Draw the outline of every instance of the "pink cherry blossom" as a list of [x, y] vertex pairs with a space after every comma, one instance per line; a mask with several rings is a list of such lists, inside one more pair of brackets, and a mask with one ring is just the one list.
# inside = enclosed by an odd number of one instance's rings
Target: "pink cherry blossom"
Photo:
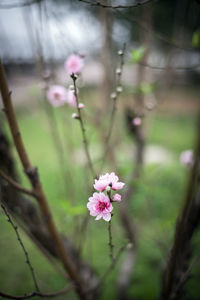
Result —
[[57, 85], [52, 85], [47, 92], [47, 98], [52, 105], [56, 107], [62, 106], [67, 100], [67, 89], [66, 91], [65, 87]]
[[119, 179], [118, 176], [116, 176], [114, 172], [110, 173], [106, 173], [105, 175], [101, 175], [97, 181], [95, 178], [95, 181], [94, 188], [98, 191], [102, 192], [103, 191], [109, 186], [110, 186], [110, 188], [114, 190], [118, 190], [123, 188], [124, 184], [123, 182], [118, 182]]
[[112, 200], [112, 201], [116, 202], [120, 202], [121, 200], [121, 195], [116, 193], [116, 194], [113, 195]]
[[140, 117], [135, 117], [132, 122], [134, 126], [135, 125], [136, 126], [140, 126], [142, 122]]
[[110, 221], [111, 217], [111, 212], [113, 209], [113, 207], [111, 203], [109, 198], [103, 193], [94, 193], [93, 196], [88, 199], [89, 201], [87, 204], [87, 208], [89, 209], [90, 213], [91, 216], [95, 216], [97, 218], [94, 220], [98, 220], [102, 218], [106, 221]]
[[68, 90], [67, 93], [67, 102], [70, 106], [75, 107], [76, 107], [76, 98], [74, 92], [74, 90]]
[[65, 62], [65, 68], [67, 72], [69, 75], [74, 74], [78, 74], [80, 73], [82, 69], [84, 64], [83, 62], [83, 58], [78, 55], [73, 54], [68, 57], [68, 58]]
[[193, 151], [191, 150], [185, 150], [187, 151], [183, 151], [180, 156], [180, 161], [182, 165], [188, 166], [192, 166], [194, 162], [194, 158]]

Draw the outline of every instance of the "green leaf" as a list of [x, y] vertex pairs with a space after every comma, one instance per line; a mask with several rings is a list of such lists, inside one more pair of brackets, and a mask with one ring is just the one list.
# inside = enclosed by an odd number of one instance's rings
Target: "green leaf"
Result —
[[132, 57], [132, 61], [133, 63], [137, 63], [140, 62], [144, 55], [146, 50], [146, 47], [144, 46], [142, 46], [136, 49], [131, 51]]
[[141, 93], [146, 94], [144, 95], [150, 94], [155, 91], [156, 87], [156, 83], [152, 83], [142, 82], [140, 85], [139, 89]]
[[199, 45], [199, 41], [200, 31], [196, 31], [193, 33], [192, 40], [192, 44], [194, 47], [198, 47]]

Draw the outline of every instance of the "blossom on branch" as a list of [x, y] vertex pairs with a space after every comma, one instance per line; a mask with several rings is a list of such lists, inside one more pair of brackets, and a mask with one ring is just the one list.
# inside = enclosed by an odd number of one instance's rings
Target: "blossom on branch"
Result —
[[113, 209], [113, 207], [110, 201], [109, 197], [108, 197], [103, 193], [94, 193], [92, 197], [89, 198], [89, 202], [87, 204], [87, 208], [89, 209], [91, 217], [92, 216], [96, 216], [96, 220], [98, 220], [102, 218], [106, 221], [110, 221], [111, 217], [111, 212]]
[[116, 193], [116, 194], [113, 195], [112, 200], [114, 202], [120, 202], [121, 200], [121, 195]]
[[73, 54], [68, 57], [68, 58], [65, 62], [65, 68], [66, 70], [69, 75], [74, 74], [79, 74], [81, 72], [84, 65], [83, 58], [78, 55], [74, 54]]
[[118, 176], [116, 176], [114, 172], [110, 173], [106, 173], [105, 175], [101, 175], [97, 181], [95, 178], [95, 182], [94, 187], [96, 190], [101, 192], [105, 190], [108, 186], [113, 190], [118, 190], [122, 189], [125, 184], [122, 182], [118, 182], [119, 180]]
[[47, 92], [47, 98], [52, 105], [56, 107], [57, 107], [61, 106], [65, 104], [67, 100], [67, 89], [65, 87], [57, 85], [52, 85]]

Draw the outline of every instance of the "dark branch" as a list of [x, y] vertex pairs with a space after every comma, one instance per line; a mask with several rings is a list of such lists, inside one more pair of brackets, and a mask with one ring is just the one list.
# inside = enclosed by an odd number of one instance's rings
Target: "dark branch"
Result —
[[138, 64], [151, 69], [165, 70], [169, 69], [176, 70], [189, 70], [196, 69], [200, 68], [200, 64], [193, 65], [189, 66], [170, 66], [172, 67], [164, 66], [156, 66], [146, 63], [140, 62], [136, 63]]
[[4, 298], [13, 299], [28, 299], [33, 297], [38, 296], [42, 298], [48, 298], [53, 297], [51, 298], [58, 296], [63, 295], [70, 291], [73, 287], [73, 285], [71, 285], [66, 288], [57, 292], [53, 293], [46, 293], [34, 292], [27, 294], [26, 294], [22, 296], [15, 296], [1, 292], [0, 291], [0, 296]]
[[0, 176], [11, 185], [16, 189], [30, 196], [35, 197], [37, 196], [35, 194], [34, 191], [30, 190], [27, 189], [18, 184], [18, 183], [8, 176], [1, 170], [0, 171]]
[[86, 0], [77, 0], [79, 1], [87, 4], [91, 6], [95, 6], [104, 8], [119, 9], [128, 9], [133, 8], [138, 6], [143, 5], [151, 1], [154, 1], [152, 0], [145, 0], [141, 2], [142, 1], [136, 1], [134, 4], [130, 5], [111, 5], [103, 4], [102, 2], [98, 1], [93, 1], [93, 2]]

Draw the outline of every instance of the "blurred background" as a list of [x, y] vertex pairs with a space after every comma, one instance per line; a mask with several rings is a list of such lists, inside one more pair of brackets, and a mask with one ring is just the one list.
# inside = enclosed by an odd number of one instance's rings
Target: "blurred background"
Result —
[[[183, 152], [193, 149], [196, 141], [200, 102], [199, 96], [200, 86], [200, 1], [190, 0], [158, 0], [127, 9], [93, 6], [78, 0], [44, 0], [38, 1], [0, 0], [0, 56], [5, 68], [22, 135], [33, 164], [38, 167], [41, 179], [57, 224], [60, 231], [71, 239], [77, 247], [82, 243], [82, 255], [100, 277], [109, 264], [107, 227], [104, 221], [95, 222], [92, 217], [88, 220], [87, 232], [82, 240], [83, 221], [87, 213], [86, 204], [92, 193], [93, 180], [90, 176], [83, 148], [79, 123], [70, 117], [75, 109], [67, 105], [57, 108], [51, 107], [46, 98], [46, 85], [64, 85], [67, 89], [72, 82], [64, 67], [64, 62], [70, 54], [75, 53], [84, 56], [84, 68], [78, 80], [79, 96], [84, 105], [83, 115], [91, 154], [97, 174], [115, 171], [123, 182], [134, 187], [128, 200], [127, 205], [134, 228], [136, 248], [136, 259], [130, 262], [131, 269], [130, 280], [123, 298], [118, 290], [120, 280], [121, 266], [126, 258], [124, 254], [115, 268], [108, 276], [102, 290], [101, 299], [158, 299], [162, 285], [162, 277], [172, 243], [176, 220], [182, 206], [192, 163], [192, 154], [183, 158]], [[32, 280], [29, 275], [23, 254], [17, 242], [15, 235], [1, 210], [0, 219], [1, 234], [0, 241], [0, 290], [16, 294], [22, 294], [33, 290]], [[64, 288], [66, 280], [49, 262], [27, 236], [24, 230], [19, 230], [27, 248], [42, 290], [52, 291]], [[113, 102], [110, 96], [116, 89], [116, 85], [124, 88], [117, 101], [117, 110], [109, 149], [102, 168], [102, 160]], [[28, 188], [28, 183], [16, 155], [3, 111], [1, 102], [0, 122], [1, 130], [9, 141], [13, 161], [19, 180]], [[199, 278], [200, 263], [198, 259], [184, 290], [183, 299], [200, 299]], [[113, 240], [116, 250], [123, 245], [132, 241], [126, 232], [116, 204], [113, 231]], [[200, 246], [199, 229], [192, 240], [191, 262], [199, 252]], [[121, 56], [117, 52], [125, 46], [124, 61], [120, 85], [116, 78], [116, 69], [120, 67]], [[134, 4], [134, 1], [114, 1], [104, 0], [102, 4], [114, 6]], [[74, 294], [57, 297], [61, 299], [75, 299]], [[140, 119], [139, 125], [132, 122], [136, 118]]]

